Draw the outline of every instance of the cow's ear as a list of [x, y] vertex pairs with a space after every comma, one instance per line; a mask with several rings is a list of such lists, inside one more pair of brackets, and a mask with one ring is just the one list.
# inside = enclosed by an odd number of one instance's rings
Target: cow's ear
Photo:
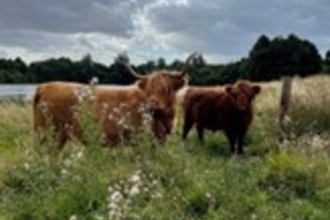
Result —
[[177, 91], [185, 86], [187, 83], [185, 78], [174, 78], [173, 84], [174, 86], [174, 90]]
[[140, 89], [144, 90], [146, 86], [147, 83], [147, 79], [141, 79], [137, 81], [137, 85]]
[[225, 91], [230, 94], [233, 94], [233, 86], [229, 85], [225, 87]]
[[253, 85], [253, 87], [252, 87], [255, 95], [259, 93], [261, 91], [261, 87], [258, 85]]

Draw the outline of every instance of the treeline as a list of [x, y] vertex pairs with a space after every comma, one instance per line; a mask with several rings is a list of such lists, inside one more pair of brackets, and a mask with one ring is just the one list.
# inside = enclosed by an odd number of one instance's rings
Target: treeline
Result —
[[[311, 42], [292, 34], [286, 37], [279, 36], [272, 39], [264, 35], [260, 36], [251, 49], [247, 57], [235, 62], [227, 64], [208, 64], [202, 56], [198, 56], [190, 67], [190, 83], [194, 85], [215, 85], [233, 82], [240, 78], [244, 78], [256, 81], [267, 81], [277, 79], [284, 75], [296, 75], [305, 76], [321, 72], [330, 72], [330, 49], [325, 55], [323, 60], [315, 45]], [[20, 58], [13, 59], [0, 59], [0, 83], [39, 83], [48, 81], [59, 80], [83, 82], [89, 82], [92, 77], [97, 77], [100, 83], [109, 84], [117, 84], [124, 85], [132, 83], [134, 79], [129, 73], [126, 68], [114, 61], [110, 65], [106, 65], [94, 62], [91, 56], [87, 54], [79, 61], [73, 61], [68, 58], [49, 59], [44, 61], [34, 62], [28, 65]], [[141, 74], [146, 74], [156, 69], [163, 69], [180, 70], [184, 64], [184, 60], [176, 60], [169, 64], [161, 57], [156, 60], [147, 62], [133, 67]]]

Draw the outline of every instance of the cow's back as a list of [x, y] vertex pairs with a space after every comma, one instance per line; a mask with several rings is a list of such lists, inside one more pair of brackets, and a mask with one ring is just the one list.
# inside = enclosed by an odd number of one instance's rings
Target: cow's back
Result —
[[50, 83], [45, 83], [38, 86], [35, 93], [33, 101], [34, 115], [34, 122], [35, 128], [39, 127], [44, 128], [49, 121], [53, 122], [55, 126], [65, 125], [71, 122], [73, 115], [73, 111], [70, 111], [70, 108], [73, 108], [76, 104], [78, 100], [77, 96], [75, 92], [80, 84], [74, 83], [52, 82]]
[[187, 115], [186, 120], [191, 120], [196, 123], [200, 126], [213, 130], [222, 129], [227, 126], [228, 118], [233, 113], [234, 105], [232, 98], [220, 87], [214, 88], [200, 88], [196, 87], [190, 89], [187, 93], [184, 100], [184, 107], [185, 115]]
[[105, 132], [106, 138], [108, 142], [115, 142], [119, 137], [121, 129], [126, 129], [128, 126], [131, 129], [135, 129], [141, 126], [142, 120], [142, 104], [146, 102], [144, 93], [140, 89], [133, 87], [125, 87], [104, 88], [100, 88], [96, 90], [96, 111]]
[[91, 110], [95, 111], [98, 120], [101, 122], [102, 128], [105, 133], [107, 143], [115, 142], [119, 135], [117, 123], [121, 116], [126, 116], [123, 112], [128, 111], [127, 117], [128, 119], [127, 124], [137, 127], [141, 125], [141, 115], [138, 109], [140, 104], [144, 102], [145, 97], [141, 90], [134, 86], [119, 87], [115, 86], [106, 88], [102, 87], [75, 83], [59, 82], [43, 83], [37, 88], [34, 98], [34, 126], [36, 131], [40, 133], [52, 126], [54, 126], [55, 131], [69, 139], [72, 135], [81, 140], [83, 139], [82, 130], [84, 129], [80, 127], [79, 118], [77, 118], [77, 111], [83, 100], [92, 100], [90, 104]]

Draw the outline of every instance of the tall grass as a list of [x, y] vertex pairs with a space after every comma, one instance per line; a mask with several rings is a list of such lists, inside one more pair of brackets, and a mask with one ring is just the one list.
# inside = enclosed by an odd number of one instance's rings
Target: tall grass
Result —
[[293, 97], [290, 114], [291, 126], [292, 131], [296, 136], [300, 136], [306, 134], [318, 134], [325, 133], [329, 132], [330, 124], [330, 91], [328, 87], [330, 80], [328, 76], [319, 76], [317, 77], [313, 77], [307, 80], [297, 79], [294, 85], [293, 90]]
[[60, 157], [53, 158], [45, 151], [39, 152], [33, 141], [30, 104], [1, 103], [0, 110], [1, 123], [0, 132], [0, 219], [11, 220], [66, 219], [70, 220], [91, 219], [218, 219], [329, 219], [330, 187], [329, 129], [327, 107], [330, 102], [325, 88], [330, 78], [323, 76], [303, 80], [296, 79], [293, 89], [293, 99], [289, 114], [291, 121], [289, 131], [293, 138], [286, 141], [279, 141], [276, 125], [277, 110], [280, 84], [276, 82], [262, 85], [263, 89], [255, 104], [255, 117], [246, 142], [248, 151], [245, 157], [230, 156], [228, 144], [222, 133], [207, 133], [205, 146], [200, 146], [193, 130], [190, 135], [186, 149], [181, 146], [180, 135], [182, 122], [179, 117], [175, 131], [164, 148], [156, 143], [147, 125], [129, 142], [119, 143], [117, 147], [109, 149], [101, 147], [99, 134], [92, 116], [88, 116], [88, 109], [83, 110], [82, 121], [89, 137], [88, 145], [84, 146], [75, 141], [69, 143]]

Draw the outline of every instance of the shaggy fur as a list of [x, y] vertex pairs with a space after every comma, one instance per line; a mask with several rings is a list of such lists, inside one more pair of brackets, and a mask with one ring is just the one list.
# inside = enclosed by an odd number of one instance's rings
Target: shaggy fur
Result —
[[255, 85], [248, 81], [242, 80], [233, 85], [228, 85], [223, 88], [220, 87], [202, 88], [195, 87], [188, 90], [184, 100], [184, 121], [182, 137], [185, 140], [191, 128], [195, 125], [200, 141], [203, 141], [204, 135], [204, 128], [212, 131], [223, 130], [230, 144], [231, 153], [243, 154], [243, 141], [253, 118], [252, 102], [261, 89], [260, 85]]
[[[157, 71], [137, 81], [134, 85], [128, 86], [105, 88], [94, 86], [91, 94], [95, 97], [92, 104], [105, 137], [105, 145], [112, 145], [118, 141], [122, 133], [119, 129], [116, 120], [124, 115], [129, 126], [133, 128], [132, 130], [140, 128], [143, 124], [143, 116], [140, 110], [142, 104], [146, 106], [147, 110], [151, 115], [152, 120], [151, 124], [154, 135], [162, 142], [166, 139], [166, 136], [170, 134], [173, 126], [173, 120], [175, 116], [176, 92], [187, 83], [184, 70], [180, 73], [174, 74], [165, 70]], [[45, 131], [52, 127], [54, 130], [58, 143], [58, 149], [62, 149], [69, 138], [74, 137], [84, 142], [83, 131], [76, 116], [76, 110], [79, 105], [78, 91], [89, 86], [77, 83], [59, 82], [51, 82], [39, 85], [33, 98], [34, 125], [35, 131], [40, 142], [43, 142], [45, 138]], [[197, 54], [193, 54], [187, 59], [186, 64], [196, 55]], [[116, 111], [119, 107], [120, 111]]]

